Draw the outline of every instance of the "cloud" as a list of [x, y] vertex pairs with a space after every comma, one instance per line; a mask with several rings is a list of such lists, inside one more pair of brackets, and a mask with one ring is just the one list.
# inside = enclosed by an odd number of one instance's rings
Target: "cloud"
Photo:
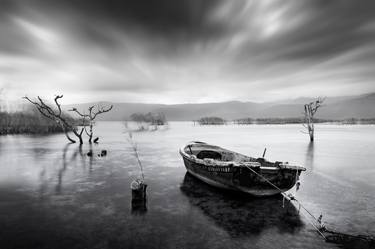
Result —
[[254, 100], [263, 101], [300, 96], [319, 95], [343, 95], [375, 91], [375, 86], [371, 83], [374, 77], [371, 67], [375, 61], [374, 47], [375, 31], [375, 4], [371, 1], [293, 1], [271, 0], [261, 1], [167, 0], [107, 1], [91, 0], [65, 1], [49, 0], [9, 1], [3, 0], [0, 12], [0, 88], [5, 86], [13, 91], [15, 96], [21, 93], [52, 95], [62, 91], [70, 102], [97, 100], [98, 96], [104, 96], [112, 100], [121, 101], [126, 97], [127, 101], [168, 103], [237, 100]]

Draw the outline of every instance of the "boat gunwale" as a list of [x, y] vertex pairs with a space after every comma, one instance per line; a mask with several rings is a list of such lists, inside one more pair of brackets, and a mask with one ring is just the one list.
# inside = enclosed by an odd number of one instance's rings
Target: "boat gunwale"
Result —
[[[204, 165], [208, 167], [244, 167], [259, 168], [262, 170], [275, 170], [286, 169], [300, 171], [306, 171], [306, 168], [296, 165], [291, 165], [283, 163], [278, 166], [261, 166], [261, 163], [257, 162], [249, 162], [227, 161], [222, 161], [216, 160], [206, 161], [202, 159], [197, 158], [195, 155], [191, 155], [185, 152], [185, 149], [190, 145], [200, 145], [204, 146], [205, 145], [210, 147], [214, 147], [223, 151], [229, 152], [234, 154], [238, 154], [246, 157], [253, 158], [221, 147], [220, 146], [212, 145], [202, 142], [198, 142], [194, 141], [182, 146], [179, 150], [180, 155], [184, 158], [194, 163], [200, 164]], [[215, 164], [215, 162], [220, 162], [220, 164]]]

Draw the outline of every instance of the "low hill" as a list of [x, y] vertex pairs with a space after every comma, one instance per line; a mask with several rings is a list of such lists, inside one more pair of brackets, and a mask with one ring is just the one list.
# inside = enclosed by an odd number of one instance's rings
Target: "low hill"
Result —
[[[298, 99], [266, 103], [244, 102], [236, 101], [216, 103], [192, 104], [179, 104], [173, 105], [155, 104], [99, 102], [103, 105], [113, 104], [114, 107], [112, 111], [99, 116], [100, 120], [115, 121], [121, 121], [129, 119], [130, 115], [137, 112], [143, 113], [152, 112], [163, 112], [169, 121], [187, 121], [196, 120], [202, 117], [209, 116], [215, 116], [230, 120], [247, 117], [258, 118], [276, 118], [299, 117], [303, 116], [303, 104], [314, 100], [310, 98], [300, 98]], [[375, 93], [363, 95], [327, 98], [324, 105], [317, 113], [317, 118], [332, 119], [357, 118], [375, 118]], [[80, 104], [65, 106], [65, 110], [74, 106], [81, 110], [87, 109], [88, 106], [93, 105], [93, 103]]]

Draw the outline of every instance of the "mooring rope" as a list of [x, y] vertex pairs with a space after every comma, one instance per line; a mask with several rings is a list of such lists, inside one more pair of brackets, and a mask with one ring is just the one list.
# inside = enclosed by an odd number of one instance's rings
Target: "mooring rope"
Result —
[[[275, 188], [280, 191], [284, 198], [288, 199], [289, 201], [293, 201], [292, 200], [298, 203], [299, 205], [299, 210], [301, 206], [319, 225], [322, 222], [319, 222], [317, 218], [303, 206], [301, 202], [296, 199], [290, 192], [289, 195], [285, 194], [281, 189], [267, 179], [265, 177], [258, 173], [250, 167], [246, 165], [244, 166], [246, 167], [254, 173], [265, 180], [268, 183]], [[326, 240], [326, 237], [316, 225], [314, 224], [302, 213], [310, 224], [314, 227], [321, 236]]]

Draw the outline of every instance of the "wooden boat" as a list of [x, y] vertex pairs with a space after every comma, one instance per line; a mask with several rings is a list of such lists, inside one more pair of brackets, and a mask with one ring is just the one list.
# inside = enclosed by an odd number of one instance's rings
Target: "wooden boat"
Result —
[[180, 149], [180, 153], [183, 158], [185, 166], [188, 172], [197, 178], [213, 186], [221, 188], [245, 192], [255, 196], [268, 196], [278, 194], [286, 191], [292, 188], [296, 183], [301, 172], [306, 170], [304, 167], [292, 165], [288, 163], [276, 162], [270, 162], [262, 158], [255, 158], [243, 155], [217, 146], [211, 145], [201, 142], [191, 142]]

